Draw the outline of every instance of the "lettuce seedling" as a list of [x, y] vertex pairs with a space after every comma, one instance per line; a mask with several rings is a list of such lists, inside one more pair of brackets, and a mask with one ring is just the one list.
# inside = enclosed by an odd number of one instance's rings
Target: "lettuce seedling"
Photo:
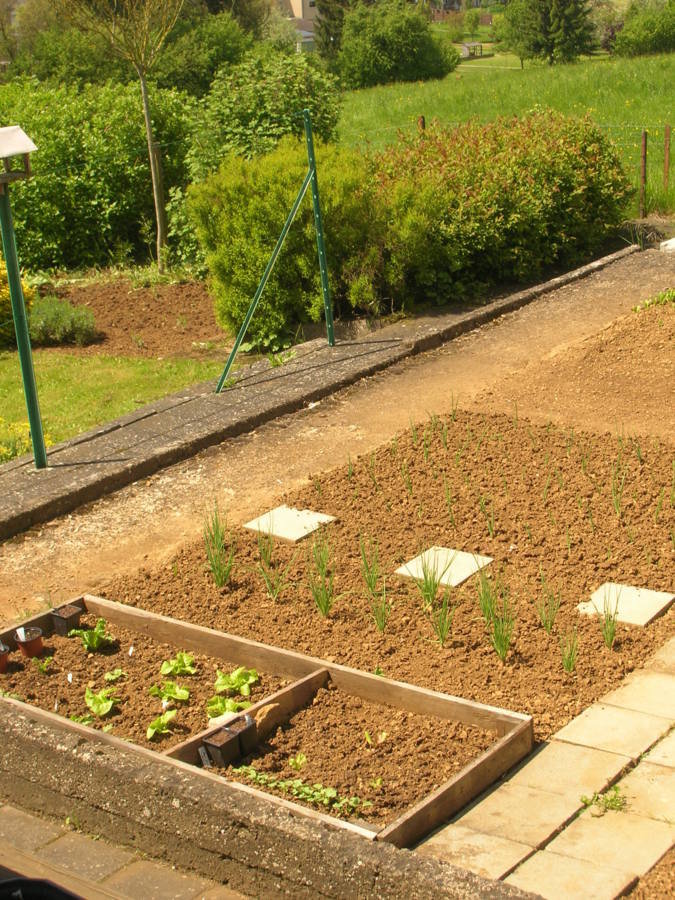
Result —
[[163, 701], [187, 701], [189, 697], [189, 690], [176, 684], [174, 681], [166, 681], [162, 686], [154, 685], [149, 689], [149, 695], [157, 697]]
[[217, 677], [214, 686], [214, 690], [218, 693], [238, 694], [245, 697], [249, 697], [251, 692], [251, 686], [255, 684], [260, 680], [256, 669], [247, 669], [244, 667], [239, 667], [228, 674], [218, 670], [216, 671]]
[[120, 699], [111, 695], [112, 688], [104, 688], [99, 693], [95, 693], [87, 686], [85, 693], [85, 702], [87, 706], [96, 717], [102, 718], [109, 714], [115, 705], [119, 703]]
[[247, 701], [237, 701], [229, 697], [224, 697], [219, 695], [215, 695], [207, 701], [206, 708], [207, 714], [209, 719], [217, 717], [226, 713], [236, 713], [248, 708], [251, 704]]
[[112, 645], [115, 640], [113, 636], [106, 631], [106, 623], [103, 618], [99, 618], [94, 629], [71, 629], [68, 633], [68, 637], [76, 636], [81, 638], [84, 649], [90, 652], [100, 652]]
[[171, 709], [166, 711], [161, 715], [152, 721], [148, 727], [146, 733], [146, 737], [149, 742], [151, 740], [157, 735], [172, 733], [169, 725], [177, 714], [177, 710]]
[[104, 674], [104, 680], [107, 682], [115, 682], [120, 679], [127, 677], [127, 673], [120, 668], [117, 668]]
[[194, 656], [182, 651], [177, 653], [173, 659], [165, 661], [161, 664], [160, 673], [165, 676], [168, 675], [176, 676], [187, 675], [194, 675], [198, 671], [194, 665]]
[[95, 720], [93, 716], [89, 714], [85, 714], [83, 715], [71, 715], [70, 718], [71, 721], [88, 726], [93, 724]]

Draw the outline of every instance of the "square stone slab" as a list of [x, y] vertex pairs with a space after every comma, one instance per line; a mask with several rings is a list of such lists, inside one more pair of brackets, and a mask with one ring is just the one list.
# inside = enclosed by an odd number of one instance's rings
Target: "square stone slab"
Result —
[[639, 626], [645, 626], [654, 619], [666, 612], [675, 598], [675, 594], [634, 587], [610, 582], [605, 582], [591, 596], [590, 601], [580, 603], [576, 608], [580, 613], [590, 615], [603, 615], [605, 608], [612, 611], [617, 610], [619, 622]]
[[658, 765], [675, 768], [675, 729], [670, 734], [653, 747], [651, 751], [645, 756], [645, 761]]
[[675, 636], [668, 641], [644, 664], [644, 668], [650, 670], [658, 671], [675, 675]]
[[547, 847], [550, 851], [612, 868], [619, 866], [640, 876], [652, 868], [669, 849], [675, 837], [675, 826], [633, 814], [629, 811], [608, 811], [599, 818], [585, 812], [558, 835]]
[[628, 756], [570, 743], [554, 740], [530, 757], [518, 771], [509, 778], [509, 783], [536, 788], [561, 794], [569, 794], [578, 800], [582, 795], [591, 796], [604, 790], [632, 760]]
[[210, 886], [206, 880], [147, 860], [139, 860], [124, 868], [105, 880], [102, 886], [125, 898], [149, 900], [193, 900], [197, 895], [201, 898], [206, 887]]
[[299, 510], [282, 505], [243, 525], [247, 529], [266, 534], [271, 534], [275, 537], [292, 542], [297, 542], [318, 529], [322, 525], [334, 521], [335, 517], [307, 510]]
[[628, 676], [619, 688], [603, 697], [602, 702], [611, 705], [670, 719], [671, 723], [675, 722], [675, 675], [650, 671], [637, 671]]
[[536, 849], [546, 841], [582, 807], [579, 796], [562, 795], [529, 787], [504, 783], [481, 800], [453, 823], [483, 833], [502, 837], [507, 835], [510, 839]]
[[622, 794], [626, 797], [629, 811], [637, 815], [663, 821], [671, 826], [671, 837], [675, 842], [675, 769], [643, 761], [638, 764], [632, 772], [621, 781], [620, 785]]
[[64, 829], [45, 820], [8, 805], [4, 805], [0, 810], [0, 839], [22, 851], [31, 852], [68, 833]]
[[582, 897], [586, 900], [612, 900], [616, 897], [624, 894], [637, 880], [637, 876], [633, 873], [615, 868], [604, 867], [582, 860], [566, 857], [547, 850], [534, 854], [504, 881], [507, 883], [539, 895], [549, 900], [578, 900]]
[[554, 739], [623, 755], [635, 760], [670, 730], [670, 723], [668, 719], [599, 703], [592, 705], [555, 734]]
[[423, 579], [423, 563], [431, 569], [440, 577], [440, 584], [455, 587], [492, 562], [492, 558], [455, 549], [439, 547], [431, 547], [396, 570], [397, 575], [414, 579]]
[[99, 881], [133, 861], [133, 855], [121, 848], [98, 841], [79, 833], [69, 833], [39, 850], [35, 854], [38, 859], [52, 864], [91, 881]]
[[532, 853], [532, 847], [506, 838], [493, 835], [487, 835], [457, 824], [451, 824], [442, 828], [416, 848], [417, 852], [427, 856], [433, 856], [485, 877], [495, 880], [502, 878], [522, 860]]

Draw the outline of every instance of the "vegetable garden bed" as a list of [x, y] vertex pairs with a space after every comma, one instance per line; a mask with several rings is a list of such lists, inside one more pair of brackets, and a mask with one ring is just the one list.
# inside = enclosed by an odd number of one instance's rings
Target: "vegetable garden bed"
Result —
[[[163, 751], [155, 756], [169, 764], [205, 767], [207, 778], [225, 776], [234, 788], [370, 838], [408, 846], [467, 803], [531, 750], [532, 718], [412, 686], [87, 595], [72, 602], [84, 611], [80, 626], [85, 633], [114, 634], [115, 643], [102, 651], [85, 652], [82, 636], [62, 637], [50, 634], [52, 613], [41, 614], [22, 624], [42, 628], [46, 636], [43, 654], [33, 660], [18, 661], [13, 629], [0, 634], [0, 640], [13, 649], [7, 671], [0, 679], [4, 702], [24, 708], [31, 703], [31, 714], [42, 720], [57, 720], [89, 739], [120, 746], [120, 736]], [[161, 680], [161, 669], [178, 660], [197, 671], [176, 676], [180, 686], [195, 685], [189, 699], [168, 701], [178, 711], [170, 724], [173, 736], [148, 735], [148, 700], [161, 701], [146, 694], [147, 686]], [[206, 749], [210, 740], [247, 721], [254, 739], [248, 753], [221, 771], [214, 769]], [[107, 673], [120, 669], [127, 672], [110, 683], [118, 702], [89, 728], [60, 715], [87, 708], [83, 698], [86, 687], [97, 692]], [[221, 686], [236, 683], [236, 701], [250, 703], [243, 714], [207, 726], [203, 703], [215, 690], [214, 678]], [[293, 777], [288, 790], [279, 785], [287, 772]], [[264, 774], [281, 773], [272, 786]], [[104, 730], [104, 721], [114, 725], [112, 732]], [[174, 742], [188, 731], [192, 733], [178, 744]], [[263, 783], [264, 793], [251, 785]], [[97, 629], [87, 628], [104, 619]]]

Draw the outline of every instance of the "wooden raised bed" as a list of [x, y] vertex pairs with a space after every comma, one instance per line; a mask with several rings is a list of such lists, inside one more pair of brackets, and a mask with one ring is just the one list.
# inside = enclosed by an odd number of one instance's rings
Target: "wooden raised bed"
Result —
[[[457, 812], [528, 754], [533, 745], [533, 730], [531, 717], [406, 684], [254, 641], [155, 614], [89, 595], [70, 601], [92, 614], [160, 641], [217, 658], [233, 659], [272, 675], [293, 679], [291, 684], [253, 705], [247, 712], [254, 715], [268, 708], [269, 714], [262, 717], [266, 733], [309, 703], [319, 689], [330, 681], [340, 690], [349, 695], [410, 712], [475, 726], [497, 732], [495, 743], [441, 786], [387, 825], [378, 829], [339, 819], [237, 782], [228, 782], [232, 789], [244, 791], [266, 802], [290, 808], [298, 813], [359, 834], [371, 840], [387, 841], [399, 847], [409, 847]], [[204, 738], [215, 733], [219, 727], [212, 724], [202, 732], [162, 753], [146, 748], [135, 748], [140, 752], [171, 765], [188, 768], [206, 778], [221, 778], [211, 770], [194, 768], [201, 765], [200, 749]], [[17, 705], [31, 714], [74, 731], [88, 739], [128, 748], [129, 744], [110, 734], [84, 727], [54, 714], [16, 700], [0, 698], [2, 702]], [[45, 612], [20, 624], [40, 626], [47, 635], [51, 632], [52, 612]], [[0, 640], [14, 649], [14, 627], [0, 634]]]

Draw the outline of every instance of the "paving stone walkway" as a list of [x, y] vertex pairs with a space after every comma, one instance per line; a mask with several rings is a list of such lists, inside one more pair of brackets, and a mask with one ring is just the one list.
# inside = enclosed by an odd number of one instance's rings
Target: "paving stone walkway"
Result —
[[[424, 841], [416, 850], [444, 859], [463, 868], [555, 900], [582, 897], [589, 900], [610, 900], [626, 891], [675, 844], [675, 638], [671, 639], [644, 667], [628, 676], [620, 686], [584, 711], [535, 752], [508, 779], [482, 796], [469, 808]], [[624, 810], [604, 810], [596, 804], [586, 807], [581, 798], [591, 798], [615, 784], [626, 802]]]
[[127, 898], [151, 900], [242, 900], [242, 895], [214, 882], [151, 860], [102, 840], [72, 831], [9, 805], [2, 805], [0, 809], [0, 881], [19, 876], [47, 881], [88, 900]]
[[231, 437], [248, 432], [264, 422], [296, 410], [416, 353], [426, 351], [523, 305], [544, 294], [606, 267], [638, 249], [630, 247], [536, 287], [501, 298], [474, 310], [445, 308], [442, 313], [402, 321], [351, 340], [341, 340], [331, 349], [323, 338], [295, 347], [293, 358], [282, 366], [272, 367], [267, 359], [244, 370], [234, 385], [216, 396], [215, 381], [204, 383], [164, 398], [48, 450], [48, 468], [37, 472], [29, 456], [0, 465], [0, 542], [39, 523], [52, 519]]

